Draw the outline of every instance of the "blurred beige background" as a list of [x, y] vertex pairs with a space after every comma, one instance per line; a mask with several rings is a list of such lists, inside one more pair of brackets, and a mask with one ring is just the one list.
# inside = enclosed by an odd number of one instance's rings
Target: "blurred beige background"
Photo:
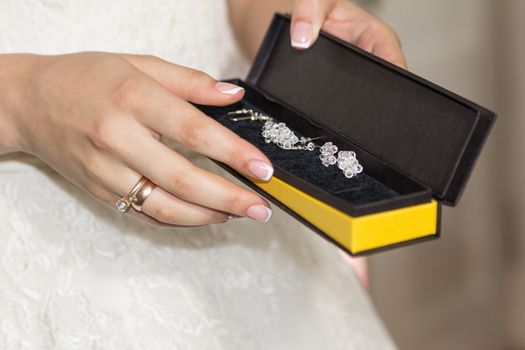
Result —
[[499, 117], [460, 203], [457, 208], [444, 208], [442, 236], [440, 240], [377, 254], [370, 258], [370, 271], [372, 295], [382, 317], [398, 345], [402, 349], [509, 349], [525, 349], [525, 117], [525, 0], [423, 0], [377, 0], [362, 3], [397, 30], [402, 41], [410, 70], [497, 112]]

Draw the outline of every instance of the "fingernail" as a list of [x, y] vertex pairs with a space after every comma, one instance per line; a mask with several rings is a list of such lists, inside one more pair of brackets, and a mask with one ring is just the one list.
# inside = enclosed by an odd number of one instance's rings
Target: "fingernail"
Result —
[[256, 177], [265, 181], [267, 181], [272, 177], [273, 173], [273, 167], [261, 161], [257, 160], [253, 160], [249, 162], [248, 169], [251, 174]]
[[313, 33], [313, 28], [311, 23], [303, 21], [299, 21], [295, 23], [292, 35], [291, 42], [292, 47], [298, 48], [305, 49], [310, 47], [312, 43]]
[[245, 90], [243, 88], [233, 84], [222, 82], [218, 82], [215, 84], [215, 88], [222, 93], [230, 95], [234, 95], [243, 90]]
[[247, 211], [247, 216], [251, 218], [259, 221], [266, 222], [269, 220], [272, 214], [272, 210], [269, 208], [263, 205], [254, 205], [250, 207], [249, 207]]

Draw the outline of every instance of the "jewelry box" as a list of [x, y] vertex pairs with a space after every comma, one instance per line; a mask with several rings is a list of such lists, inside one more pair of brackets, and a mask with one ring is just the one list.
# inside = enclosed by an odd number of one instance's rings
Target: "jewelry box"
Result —
[[[299, 51], [290, 46], [290, 16], [276, 13], [246, 80], [234, 79], [229, 81], [245, 88], [246, 92], [242, 101], [226, 107], [198, 106], [205, 113], [261, 149], [273, 163], [275, 176], [268, 182], [245, 177], [221, 162], [214, 161], [248, 186], [324, 237], [352, 255], [364, 254], [391, 247], [436, 238], [440, 235], [441, 205], [454, 206], [458, 201], [495, 118], [494, 113], [468, 100], [324, 32], [310, 49]], [[341, 149], [354, 151], [364, 170], [355, 177], [347, 178], [335, 167], [322, 166], [318, 152], [286, 150], [265, 141], [261, 134], [262, 123], [255, 121], [233, 121], [227, 113], [245, 108], [269, 115], [304, 137], [322, 137], [323, 141], [331, 141]]]

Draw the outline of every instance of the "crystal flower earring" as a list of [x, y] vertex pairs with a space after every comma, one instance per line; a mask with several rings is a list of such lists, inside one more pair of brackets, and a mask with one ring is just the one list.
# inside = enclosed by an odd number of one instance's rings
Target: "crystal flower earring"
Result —
[[252, 121], [264, 121], [261, 133], [266, 143], [273, 143], [286, 150], [305, 150], [312, 151], [315, 149], [315, 145], [312, 141], [319, 138], [311, 138], [303, 137], [299, 138], [292, 130], [287, 127], [285, 123], [275, 121], [273, 117], [254, 111], [251, 109], [241, 109], [227, 114], [230, 116], [235, 115], [239, 116], [230, 118], [233, 121], [251, 120]]
[[351, 178], [362, 172], [363, 168], [357, 160], [355, 152], [351, 151], [338, 151], [337, 146], [333, 145], [332, 142], [327, 142], [320, 146], [311, 141], [321, 138], [298, 137], [285, 123], [276, 121], [273, 117], [248, 109], [240, 109], [240, 110], [229, 112], [227, 116], [236, 116], [229, 118], [233, 121], [240, 121], [244, 120], [257, 121], [265, 121], [261, 133], [266, 143], [273, 143], [285, 150], [301, 150], [314, 151], [316, 147], [320, 149], [320, 160], [325, 167], [337, 164], [347, 178]]
[[[363, 167], [359, 163], [356, 157], [355, 152], [351, 151], [339, 151], [338, 153], [338, 148], [330, 142], [326, 142], [323, 146], [320, 147], [320, 153], [321, 153], [319, 157], [323, 165], [327, 167], [331, 165], [337, 164], [338, 168], [342, 170], [344, 174], [347, 178], [351, 178], [355, 176], [363, 171]], [[335, 155], [337, 152], [337, 158]]]

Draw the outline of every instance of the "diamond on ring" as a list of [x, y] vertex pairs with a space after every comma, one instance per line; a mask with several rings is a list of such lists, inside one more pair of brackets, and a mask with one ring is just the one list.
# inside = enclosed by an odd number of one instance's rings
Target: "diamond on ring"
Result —
[[118, 200], [115, 205], [118, 210], [122, 213], [126, 213], [130, 207], [131, 205], [131, 203], [126, 199], [128, 198], [122, 198]]
[[126, 213], [131, 206], [135, 196], [137, 192], [138, 191], [143, 187], [147, 180], [143, 175], [138, 182], [134, 185], [132, 189], [127, 196], [120, 198], [115, 204], [115, 205], [118, 211], [122, 213]]

